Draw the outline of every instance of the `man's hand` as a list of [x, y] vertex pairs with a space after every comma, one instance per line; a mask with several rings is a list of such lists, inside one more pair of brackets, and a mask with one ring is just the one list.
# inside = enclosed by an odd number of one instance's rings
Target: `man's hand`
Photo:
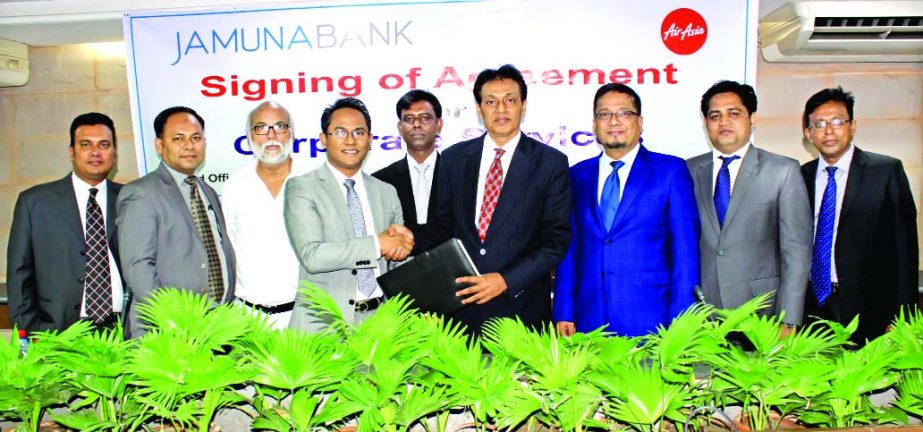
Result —
[[413, 247], [414, 243], [412, 232], [404, 226], [398, 225], [390, 225], [388, 229], [379, 234], [378, 237], [382, 256], [391, 261], [400, 261], [406, 259]]
[[469, 303], [483, 304], [489, 301], [506, 290], [507, 286], [505, 281], [499, 273], [491, 273], [480, 276], [468, 276], [457, 278], [455, 282], [473, 285], [467, 288], [456, 291], [456, 296], [467, 297], [462, 300], [462, 304], [471, 304]]
[[565, 337], [569, 337], [575, 334], [575, 324], [572, 322], [560, 321], [556, 323], [556, 328], [559, 335]]

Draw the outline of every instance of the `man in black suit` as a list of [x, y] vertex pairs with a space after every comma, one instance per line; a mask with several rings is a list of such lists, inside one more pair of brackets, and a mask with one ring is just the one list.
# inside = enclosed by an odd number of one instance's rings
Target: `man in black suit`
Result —
[[15, 206], [8, 247], [7, 280], [10, 316], [16, 327], [29, 333], [48, 330], [63, 330], [81, 318], [89, 319], [101, 326], [114, 325], [123, 306], [123, 286], [119, 265], [115, 224], [116, 214], [116, 198], [121, 186], [106, 179], [117, 160], [115, 126], [108, 116], [98, 113], [85, 113], [72, 120], [68, 151], [73, 167], [72, 173], [59, 180], [35, 186], [21, 193]]
[[413, 230], [416, 241], [415, 252], [430, 249], [453, 237], [460, 239], [481, 275], [458, 278], [458, 282], [471, 285], [457, 293], [466, 305], [452, 317], [466, 325], [470, 334], [479, 335], [485, 322], [492, 318], [517, 317], [531, 327], [544, 326], [550, 322], [551, 271], [564, 256], [571, 238], [570, 223], [570, 183], [567, 158], [562, 153], [522, 134], [520, 126], [526, 110], [527, 88], [521, 73], [510, 64], [496, 69], [486, 69], [477, 76], [473, 91], [479, 114], [487, 131], [486, 135], [453, 145], [443, 152], [440, 162], [436, 212], [428, 223]]
[[815, 235], [810, 292], [806, 297], [805, 314], [844, 323], [859, 315], [860, 324], [852, 339], [859, 344], [885, 333], [892, 319], [901, 307], [916, 307], [918, 299], [918, 244], [915, 205], [905, 172], [899, 159], [860, 150], [851, 143], [858, 125], [853, 116], [854, 96], [839, 87], [823, 90], [813, 95], [806, 103], [803, 118], [803, 136], [816, 147], [821, 157], [802, 166], [802, 172], [815, 217]]
[[399, 121], [397, 125], [406, 146], [407, 156], [374, 173], [373, 176], [395, 187], [401, 203], [405, 226], [412, 226], [426, 223], [435, 211], [436, 205], [436, 194], [432, 193], [437, 187], [439, 155], [435, 150], [436, 140], [443, 126], [441, 103], [433, 94], [424, 90], [414, 89], [402, 96], [397, 103], [396, 110]]

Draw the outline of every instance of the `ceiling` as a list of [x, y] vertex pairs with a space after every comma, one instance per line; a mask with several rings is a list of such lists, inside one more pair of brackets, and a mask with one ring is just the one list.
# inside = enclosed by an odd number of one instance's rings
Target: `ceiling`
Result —
[[[217, 7], [252, 6], [260, 3], [271, 4], [294, 3], [292, 0], [93, 0], [0, 0], [0, 38], [11, 40], [34, 46], [43, 46], [82, 43], [123, 41], [122, 14], [129, 11], [212, 8]], [[763, 17], [790, 0], [764, 0], [759, 2], [759, 16]], [[298, 3], [317, 2], [321, 0], [302, 0]]]

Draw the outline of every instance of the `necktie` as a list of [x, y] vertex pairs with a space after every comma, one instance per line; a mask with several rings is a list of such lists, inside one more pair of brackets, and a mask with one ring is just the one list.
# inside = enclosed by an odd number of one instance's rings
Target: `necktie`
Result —
[[620, 180], [618, 174], [619, 169], [624, 166], [624, 162], [620, 161], [614, 161], [609, 164], [614, 168], [605, 181], [600, 201], [600, 209], [602, 213], [604, 225], [607, 232], [611, 229], [620, 201]]
[[489, 168], [486, 178], [483, 200], [478, 221], [478, 235], [480, 240], [484, 242], [495, 209], [497, 205], [499, 195], [503, 185], [503, 170], [501, 158], [505, 151], [501, 148], [497, 148], [494, 160]]
[[[347, 204], [351, 216], [354, 232], [357, 238], [367, 237], [367, 233], [361, 203], [358, 195], [354, 188], [355, 184], [355, 180], [351, 179], [347, 179], [343, 182], [347, 190]], [[374, 271], [370, 268], [357, 269], [358, 283], [359, 291], [368, 297], [374, 293], [377, 285], [374, 276]]]
[[723, 227], [730, 199], [731, 191], [731, 187], [729, 167], [730, 163], [740, 158], [738, 155], [732, 156], [718, 156], [722, 161], [722, 165], [719, 170], [715, 185], [714, 198], [714, 204], [719, 226]]
[[415, 205], [415, 209], [417, 217], [417, 223], [422, 224], [426, 223], [427, 218], [430, 190], [430, 183], [427, 179], [426, 174], [430, 167], [430, 165], [415, 165], [414, 167], [417, 172], [417, 175], [415, 187], [413, 188]]
[[193, 218], [200, 238], [206, 251], [208, 262], [208, 282], [207, 293], [211, 298], [217, 302], [221, 302], [224, 294], [224, 282], [220, 260], [214, 237], [205, 207], [199, 193], [195, 176], [189, 176], [184, 181], [191, 187], [191, 198]]
[[835, 178], [836, 167], [830, 166], [826, 168], [828, 177], [817, 219], [812, 261], [812, 290], [817, 300], [819, 305], [823, 305], [831, 293], [831, 264], [833, 235], [836, 210], [837, 188]]
[[85, 302], [85, 310], [88, 318], [95, 323], [100, 323], [106, 320], [112, 312], [112, 290], [107, 238], [101, 210], [95, 198], [97, 192], [96, 188], [91, 187], [86, 209], [86, 231], [85, 235], [87, 260], [84, 292]]

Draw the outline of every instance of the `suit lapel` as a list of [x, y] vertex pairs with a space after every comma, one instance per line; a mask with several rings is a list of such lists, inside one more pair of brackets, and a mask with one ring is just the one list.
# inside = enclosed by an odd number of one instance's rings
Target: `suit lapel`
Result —
[[368, 196], [367, 198], [369, 203], [370, 209], [373, 219], [373, 225], [376, 229], [376, 233], [367, 233], [370, 235], [374, 235], [384, 230], [392, 222], [386, 219], [386, 207], [384, 201], [384, 191], [373, 181], [371, 176], [361, 171]]
[[184, 219], [193, 232], [198, 232], [194, 221], [192, 217], [190, 209], [182, 195], [180, 188], [171, 175], [169, 171], [162, 162], [156, 171], [161, 181], [161, 186], [164, 190], [164, 194], [170, 207], [177, 209], [182, 214]]
[[405, 224], [416, 223], [416, 206], [408, 162], [409, 155], [406, 155], [404, 159], [396, 166], [395, 175], [395, 188], [400, 196], [402, 202], [410, 202], [412, 210], [405, 213], [415, 219], [411, 221], [404, 221]]
[[340, 186], [331, 172], [332, 167], [325, 164], [319, 170], [319, 174], [318, 179], [321, 187], [334, 204], [333, 209], [335, 213], [336, 220], [345, 221], [341, 225], [349, 238], [355, 236], [352, 224], [352, 217], [349, 212], [347, 203], [344, 195], [345, 190], [338, 189]]
[[[593, 210], [589, 212], [592, 216], [594, 225], [597, 227], [599, 232], [605, 234], [605, 228], [603, 225], [603, 218], [599, 201], [598, 184], [600, 172], [600, 160], [602, 157], [602, 152], [598, 157], [594, 158], [594, 163], [586, 169], [573, 174], [580, 177], [572, 179], [574, 185], [581, 184], [585, 186], [576, 189], [583, 197], [584, 202], [590, 203], [594, 203]], [[577, 208], [576, 204], [577, 200], [574, 199], [573, 208]]]
[[435, 212], [437, 205], [437, 195], [436, 191], [438, 190], [438, 172], [440, 160], [441, 155], [437, 152], [436, 160], [434, 164], [433, 171], [432, 183], [430, 188], [429, 201], [427, 216], [428, 220], [431, 219]]
[[725, 220], [725, 225], [730, 224], [750, 186], [759, 169], [759, 149], [751, 145], [750, 149], [744, 157], [737, 175], [731, 195]]
[[644, 187], [650, 174], [647, 163], [648, 152], [644, 146], [638, 143], [640, 147], [630, 171], [624, 189], [623, 195], [621, 199], [609, 233], [615, 232], [617, 227], [632, 204]]
[[111, 181], [107, 181], [107, 201], [106, 224], [107, 235], [109, 244], [112, 245], [116, 232], [116, 226], [115, 224], [117, 208], [117, 194], [121, 185], [117, 185]]
[[718, 223], [716, 211], [713, 204], [713, 200], [708, 198], [713, 198], [714, 180], [712, 175], [714, 168], [714, 160], [709, 152], [707, 162], [699, 165], [695, 172], [698, 194], [701, 198], [703, 203], [702, 207], [710, 224], [715, 232], [720, 232], [721, 230]]
[[[863, 183], [863, 178], [866, 174], [868, 160], [865, 154], [859, 148], [854, 148], [854, 152], [847, 176], [846, 186], [841, 210], [839, 220], [843, 220], [853, 206], [859, 199], [861, 195], [859, 189]], [[810, 195], [813, 197], [813, 193]]]
[[463, 159], [463, 174], [461, 178], [456, 180], [461, 182], [462, 195], [461, 193], [463, 216], [462, 226], [477, 232], [477, 222], [474, 218], [474, 213], [480, 209], [481, 203], [477, 202], [477, 191], [479, 179], [479, 169], [481, 156], [484, 144], [484, 136], [478, 139], [476, 146], [472, 145], [469, 149], [465, 149], [466, 153]]
[[80, 213], [71, 177], [69, 175], [56, 182], [54, 190], [61, 198], [58, 202], [62, 203], [62, 214], [65, 225], [76, 233], [82, 240], [86, 237], [82, 226]]
[[510, 166], [504, 174], [503, 186], [499, 195], [497, 206], [492, 217], [490, 226], [488, 230], [488, 236], [492, 229], [502, 223], [513, 212], [522, 196], [522, 191], [526, 190], [530, 175], [534, 170], [536, 163], [535, 159], [536, 153], [534, 146], [538, 145], [522, 134], [519, 143], [511, 159]]

